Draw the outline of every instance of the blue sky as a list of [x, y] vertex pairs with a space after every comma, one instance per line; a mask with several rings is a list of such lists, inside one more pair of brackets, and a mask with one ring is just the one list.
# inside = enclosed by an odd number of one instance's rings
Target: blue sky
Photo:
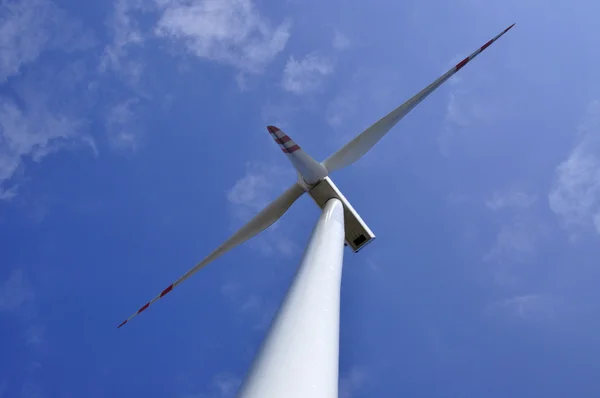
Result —
[[214, 262], [121, 330], [115, 326], [188, 269], [281, 192], [296, 176], [265, 128], [270, 123], [281, 127], [319, 161], [515, 21], [517, 26], [416, 108], [362, 160], [332, 177], [378, 238], [358, 255], [346, 250], [342, 290], [339, 397], [596, 397], [600, 392], [599, 256], [600, 210], [600, 33], [596, 25], [600, 6], [594, 2], [490, 1], [370, 1], [142, 0], [91, 1], [55, 0], [0, 1], [0, 386], [0, 397], [121, 397], [232, 398], [290, 282], [319, 212], [308, 196], [301, 198], [273, 228]]

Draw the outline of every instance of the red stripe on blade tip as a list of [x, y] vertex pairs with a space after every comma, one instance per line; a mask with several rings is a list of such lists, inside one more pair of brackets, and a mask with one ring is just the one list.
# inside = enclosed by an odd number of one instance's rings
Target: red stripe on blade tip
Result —
[[468, 57], [464, 59], [459, 63], [456, 66], [457, 71], [464, 67], [469, 61], [469, 57]]
[[160, 296], [161, 298], [170, 292], [173, 288], [173, 284], [172, 284], [169, 286], [161, 292]]
[[120, 328], [128, 322], [128, 320], [126, 320], [122, 322], [117, 328]]
[[482, 51], [486, 49], [488, 47], [493, 43], [493, 39], [491, 40], [490, 40], [485, 44], [482, 46], [480, 50]]
[[289, 136], [285, 135], [279, 138], [278, 139], [280, 143], [284, 144], [292, 140], [291, 139]]
[[272, 135], [273, 138], [276, 143], [280, 145], [284, 145], [286, 143], [291, 141], [291, 138], [287, 137], [289, 136], [278, 137], [274, 135]]
[[282, 146], [285, 144], [282, 142], [281, 141], [278, 137], [274, 136], [273, 137], [274, 141], [279, 145]]
[[140, 313], [147, 309], [149, 307], [150, 303], [149, 302], [147, 303], [139, 309], [137, 313], [139, 314]]

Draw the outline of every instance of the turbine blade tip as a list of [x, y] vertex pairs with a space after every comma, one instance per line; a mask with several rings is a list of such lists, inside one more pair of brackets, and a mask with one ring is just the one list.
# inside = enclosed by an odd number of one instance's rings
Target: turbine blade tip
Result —
[[127, 320], [123, 321], [117, 328], [117, 329], [120, 328], [128, 322]]
[[273, 134], [280, 130], [279, 128], [275, 126], [270, 125], [268, 126], [267, 127], [268, 131], [272, 134]]

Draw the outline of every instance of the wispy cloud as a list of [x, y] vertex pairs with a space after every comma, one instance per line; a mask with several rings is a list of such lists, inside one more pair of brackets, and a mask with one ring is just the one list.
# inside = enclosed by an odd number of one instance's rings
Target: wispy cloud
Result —
[[454, 150], [464, 145], [465, 139], [475, 129], [499, 119], [506, 108], [492, 98], [485, 97], [485, 88], [489, 83], [483, 76], [481, 71], [473, 71], [468, 74], [460, 76], [456, 75], [447, 83], [453, 88], [449, 94], [443, 122], [443, 129], [438, 139], [438, 145], [441, 153], [448, 157]]
[[366, 263], [372, 271], [377, 272], [379, 272], [381, 269], [379, 262], [377, 262], [371, 258], [367, 258], [365, 261]]
[[529, 207], [535, 203], [538, 196], [519, 191], [513, 190], [507, 193], [494, 192], [493, 196], [485, 202], [487, 207], [492, 210], [499, 210], [507, 208], [519, 208], [524, 209]]
[[[474, 93], [461, 84], [461, 86], [456, 88], [449, 94], [449, 98], [446, 109], [445, 121], [448, 126], [457, 128], [469, 126], [480, 121], [488, 121], [496, 115], [495, 108], [476, 98]], [[460, 82], [456, 82], [457, 87]]]
[[524, 295], [519, 295], [502, 300], [495, 303], [489, 308], [495, 312], [502, 312], [525, 321], [539, 321], [548, 320], [554, 318], [557, 309], [555, 300], [553, 300], [547, 296], [539, 294], [528, 294]]
[[351, 44], [351, 43], [347, 36], [340, 32], [341, 31], [336, 30], [334, 33], [334, 37], [332, 42], [333, 48], [339, 51], [345, 50], [349, 48]]
[[46, 397], [46, 395], [40, 384], [36, 382], [32, 379], [28, 379], [23, 385], [21, 389], [21, 398], [42, 398]]
[[[18, 381], [22, 397], [44, 397], [43, 391], [37, 379], [36, 372], [40, 365], [41, 346], [44, 342], [45, 326], [39, 320], [36, 305], [36, 294], [33, 286], [25, 271], [20, 268], [15, 268], [4, 282], [0, 282], [0, 316], [9, 314], [15, 323], [3, 321], [3, 327], [10, 328], [15, 324], [20, 331], [21, 340], [24, 344], [23, 359], [28, 364], [23, 368], [18, 366], [17, 369], [22, 370], [23, 379]], [[7, 389], [7, 384], [1, 383], [0, 388], [0, 397], [2, 397], [2, 388]]]
[[556, 170], [554, 184], [548, 196], [550, 208], [561, 220], [573, 238], [584, 229], [594, 228], [600, 234], [600, 101], [594, 100], [588, 104], [585, 117], [578, 128], [578, 142], [569, 154], [568, 158], [559, 164]]
[[290, 23], [284, 22], [274, 29], [267, 19], [261, 15], [252, 0], [193, 0], [184, 2], [176, 0], [161, 0], [156, 2], [161, 11], [161, 15], [155, 29], [156, 36], [181, 40], [189, 51], [196, 56], [232, 65], [244, 72], [255, 73], [261, 72], [284, 48], [290, 35]]
[[139, 10], [142, 6], [142, 0], [115, 0], [113, 11], [106, 22], [107, 27], [112, 38], [111, 42], [105, 45], [103, 54], [99, 66], [101, 73], [110, 70], [123, 75], [130, 84], [136, 84], [140, 79], [141, 74], [143, 70], [143, 65], [140, 60], [131, 58], [128, 53], [132, 47], [142, 45], [144, 41], [144, 36], [141, 31], [137, 20], [131, 16], [132, 12]]
[[236, 281], [231, 276], [228, 281], [221, 288], [221, 293], [232, 305], [237, 314], [236, 318], [246, 320], [251, 319], [253, 329], [263, 331], [267, 329], [277, 309], [277, 305], [273, 302], [267, 301], [255, 293], [254, 287], [249, 288], [249, 281], [246, 279], [242, 280], [243, 277], [238, 277]]
[[32, 306], [35, 296], [34, 292], [22, 269], [15, 269], [4, 283], [0, 287], [0, 311], [14, 313], [24, 313], [29, 317], [31, 316]]
[[37, 323], [31, 325], [26, 329], [25, 334], [26, 344], [31, 345], [35, 345], [35, 346], [39, 345], [43, 343], [46, 329], [45, 325]]
[[85, 122], [73, 118], [67, 114], [53, 112], [49, 109], [48, 98], [38, 92], [26, 90], [21, 98], [22, 105], [18, 105], [15, 101], [8, 97], [0, 96], [0, 196], [7, 200], [15, 195], [17, 186], [15, 182], [8, 186], [9, 182], [23, 163], [26, 158], [38, 162], [49, 154], [71, 144], [76, 140], [85, 145], [90, 145], [90, 137], [80, 133]]
[[26, 345], [35, 347], [40, 345], [44, 340], [45, 326], [35, 319], [38, 317], [35, 302], [36, 296], [32, 285], [23, 270], [19, 268], [12, 271], [8, 278], [0, 287], [0, 313], [4, 313], [12, 315], [23, 326], [23, 338]]
[[182, 398], [233, 398], [240, 386], [241, 381], [239, 378], [228, 373], [222, 373], [215, 376], [211, 384], [206, 392], [182, 395]]
[[502, 286], [514, 286], [521, 283], [520, 277], [525, 268], [525, 265], [530, 263], [536, 256], [536, 251], [539, 239], [539, 234], [536, 226], [528, 222], [521, 218], [514, 218], [502, 222], [498, 233], [497, 233], [493, 247], [483, 256], [483, 261], [491, 265], [491, 271], [494, 278], [497, 283]]
[[3, 2], [0, 6], [0, 84], [10, 84], [10, 88], [0, 98], [0, 199], [11, 199], [16, 195], [19, 182], [13, 178], [23, 166], [26, 158], [38, 162], [49, 154], [74, 143], [95, 147], [90, 137], [81, 133], [84, 121], [74, 116], [73, 110], [76, 106], [69, 101], [57, 102], [55, 96], [59, 94], [72, 94], [74, 82], [80, 82], [82, 77], [82, 66], [76, 63], [56, 68], [36, 69], [30, 71], [26, 77], [19, 75], [23, 66], [34, 63], [43, 52], [59, 50], [67, 53], [90, 48], [94, 43], [93, 36], [83, 28], [77, 20], [71, 18], [51, 1], [45, 0], [27, 0], [18, 2]]
[[233, 397], [239, 387], [240, 383], [240, 379], [230, 374], [221, 374], [216, 376], [213, 382], [214, 389], [216, 390], [216, 394], [212, 394], [211, 398], [226, 398]]
[[0, 84], [5, 82], [8, 77], [18, 74], [23, 66], [33, 62], [45, 51], [53, 50], [72, 51], [84, 49], [90, 47], [94, 42], [93, 36], [82, 28], [78, 22], [68, 17], [66, 13], [50, 0], [23, 0], [21, 1], [4, 1], [0, 6]]
[[140, 131], [138, 126], [136, 110], [140, 100], [136, 96], [110, 107], [107, 112], [106, 123], [107, 131], [109, 135], [111, 144], [118, 149], [126, 149], [135, 150], [137, 146], [140, 134]]
[[537, 200], [536, 196], [514, 189], [494, 192], [491, 198], [485, 201], [485, 206], [496, 214], [500, 228], [498, 232], [493, 246], [484, 257], [483, 261], [492, 265], [492, 273], [497, 283], [501, 285], [513, 285], [519, 282], [519, 277], [524, 266], [535, 258], [540, 236], [538, 225], [530, 213], [530, 208]]
[[[477, 194], [469, 194], [453, 193], [448, 196], [448, 201], [456, 206], [466, 206], [473, 209], [486, 210], [490, 221], [489, 227], [490, 235], [484, 234], [483, 239], [490, 239], [491, 245], [482, 254], [481, 260], [485, 265], [495, 283], [501, 287], [508, 287], [523, 286], [531, 269], [537, 265], [538, 250], [551, 236], [544, 220], [539, 218], [533, 207], [537, 200], [537, 195], [513, 188], [508, 190], [496, 190], [486, 200]], [[482, 229], [472, 226], [463, 230], [461, 239], [472, 249], [476, 240], [482, 238]]]
[[26, 345], [32, 347], [39, 346], [44, 340], [45, 326], [36, 319], [38, 316], [35, 303], [35, 292], [30, 282], [25, 273], [22, 269], [15, 269], [4, 283], [0, 287], [0, 314], [2, 312], [13, 315], [22, 325], [23, 329], [23, 338]]
[[336, 128], [341, 126], [347, 117], [358, 109], [359, 102], [359, 98], [358, 94], [347, 91], [342, 93], [333, 99], [329, 104], [326, 111], [326, 119], [328, 124], [332, 127]]
[[355, 396], [365, 385], [367, 381], [367, 375], [365, 371], [360, 368], [355, 366], [350, 369], [347, 373], [340, 377], [339, 386], [339, 398], [351, 398]]
[[309, 54], [300, 60], [296, 60], [292, 55], [288, 60], [283, 73], [282, 86], [286, 91], [296, 94], [305, 94], [314, 92], [320, 89], [325, 77], [333, 72], [333, 65], [332, 61], [325, 57], [314, 54]]

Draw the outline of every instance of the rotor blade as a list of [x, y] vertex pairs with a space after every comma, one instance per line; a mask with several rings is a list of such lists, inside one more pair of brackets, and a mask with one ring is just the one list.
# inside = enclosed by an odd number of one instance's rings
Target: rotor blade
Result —
[[159, 299], [163, 297], [173, 289], [203, 267], [223, 254], [238, 245], [253, 237], [270, 226], [282, 216], [289, 208], [304, 192], [302, 188], [296, 184], [294, 184], [258, 214], [254, 218], [241, 228], [232, 236], [200, 262], [188, 271], [180, 278], [166, 288], [157, 296], [143, 306], [136, 312], [118, 326], [119, 328], [127, 323], [131, 319], [145, 310], [152, 304]]
[[460, 62], [451, 69], [420, 92], [382, 118], [324, 161], [322, 163], [329, 172], [340, 169], [349, 165], [359, 159], [367, 152], [393, 127], [418, 104], [473, 59], [514, 26], [513, 24]]

